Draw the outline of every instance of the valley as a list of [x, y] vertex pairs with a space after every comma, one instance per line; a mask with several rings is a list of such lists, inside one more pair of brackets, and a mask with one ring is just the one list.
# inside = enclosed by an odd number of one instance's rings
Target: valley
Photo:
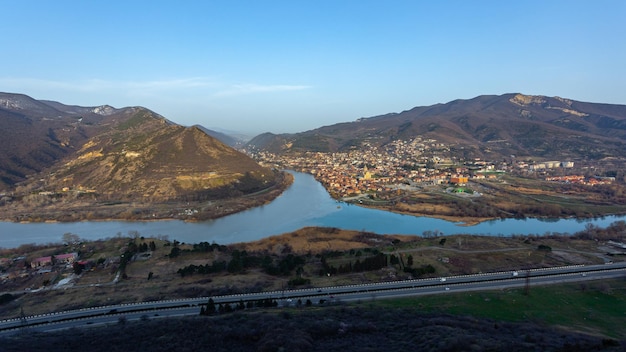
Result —
[[392, 1], [225, 1], [149, 2], [115, 1], [4, 1], [0, 88], [0, 352], [45, 351], [377, 352], [382, 351], [625, 352], [626, 348], [626, 148], [626, 1]]
[[587, 218], [626, 213], [626, 193], [625, 176], [620, 166], [626, 161], [620, 159], [589, 161], [541, 161], [530, 158], [522, 160], [513, 157], [496, 160], [464, 159], [450, 145], [418, 136], [409, 140], [395, 140], [381, 147], [377, 147], [366, 141], [359, 147], [349, 152], [289, 152], [276, 154], [266, 151], [249, 151], [250, 155], [262, 164], [276, 168], [292, 169], [312, 174], [327, 190], [333, 198], [354, 204], [417, 216], [426, 216], [470, 224], [497, 218], [525, 218], [529, 217], [552, 218]]
[[[142, 221], [172, 219], [191, 221], [214, 219], [269, 203], [281, 195], [294, 181], [292, 174], [280, 170], [295, 170], [313, 175], [336, 200], [403, 214], [443, 219], [470, 225], [492, 219], [515, 218], [587, 218], [626, 213], [626, 198], [622, 131], [606, 127], [622, 123], [623, 107], [608, 107], [553, 98], [516, 95], [486, 96], [336, 125], [292, 135], [260, 135], [238, 151], [215, 139], [205, 128], [180, 126], [145, 108], [74, 107], [52, 102], [38, 101], [19, 95], [4, 94], [4, 114], [20, 133], [4, 135], [3, 142], [11, 150], [3, 167], [1, 202], [2, 220], [13, 222], [67, 222], [103, 220]], [[505, 236], [445, 235], [437, 229], [420, 228], [421, 236], [387, 235], [328, 227], [307, 227], [255, 241], [224, 244], [212, 242], [186, 243], [163, 236], [144, 236], [136, 231], [103, 240], [87, 240], [66, 232], [62, 245], [29, 244], [2, 250], [2, 299], [0, 317], [8, 318], [108, 305], [185, 298], [327, 287], [507, 271], [520, 271], [570, 265], [599, 265], [624, 260], [624, 221], [617, 221], [604, 229], [591, 225], [575, 233], [551, 232]], [[624, 335], [603, 325], [574, 319], [570, 328], [596, 332], [600, 336], [623, 339]], [[30, 159], [33, 150], [20, 145], [17, 135], [30, 135], [41, 141], [40, 151], [49, 157]], [[591, 288], [610, 301], [611, 284], [621, 290], [622, 284], [601, 282], [574, 288], [576, 295]], [[332, 203], [336, 214], [346, 204]], [[616, 317], [603, 311], [605, 321]], [[310, 201], [304, 195], [297, 202]]]

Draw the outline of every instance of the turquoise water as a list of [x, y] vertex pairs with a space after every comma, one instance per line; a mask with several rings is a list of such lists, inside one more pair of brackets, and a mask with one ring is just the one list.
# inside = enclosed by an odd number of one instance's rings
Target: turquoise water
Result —
[[461, 226], [457, 223], [426, 217], [417, 217], [370, 209], [335, 201], [311, 175], [293, 172], [295, 177], [294, 184], [272, 203], [215, 220], [189, 223], [175, 220], [146, 222], [100, 221], [69, 223], [21, 223], [0, 222], [0, 247], [9, 248], [29, 243], [57, 243], [61, 241], [63, 234], [70, 232], [91, 240], [127, 235], [132, 231], [137, 231], [142, 236], [166, 236], [171, 240], [192, 243], [204, 241], [225, 244], [250, 241], [297, 230], [309, 226], [322, 226], [367, 231], [383, 234], [421, 235], [426, 231], [438, 231], [446, 235], [461, 233], [500, 236], [509, 236], [515, 234], [544, 234], [548, 232], [571, 233], [582, 230], [590, 223], [603, 227], [617, 220], [625, 220], [625, 216], [613, 216], [597, 219], [553, 219], [549, 220], [529, 219], [508, 219], [491, 221], [472, 226]]

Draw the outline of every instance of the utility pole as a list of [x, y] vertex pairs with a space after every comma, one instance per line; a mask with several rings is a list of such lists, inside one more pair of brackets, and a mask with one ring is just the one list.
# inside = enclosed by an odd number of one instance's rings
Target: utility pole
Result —
[[22, 328], [25, 328], [28, 324], [25, 313], [24, 312], [23, 307], [24, 306], [20, 305], [20, 320]]

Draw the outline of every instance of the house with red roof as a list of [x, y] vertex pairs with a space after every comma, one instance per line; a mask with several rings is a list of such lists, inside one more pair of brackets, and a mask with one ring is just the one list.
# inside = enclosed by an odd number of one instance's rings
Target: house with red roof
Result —
[[60, 263], [73, 264], [78, 257], [78, 253], [69, 253], [65, 254], [61, 254], [52, 256], [40, 257], [35, 259], [31, 261], [31, 268], [35, 268], [39, 267], [50, 266], [53, 264], [53, 257], [54, 259], [54, 263]]

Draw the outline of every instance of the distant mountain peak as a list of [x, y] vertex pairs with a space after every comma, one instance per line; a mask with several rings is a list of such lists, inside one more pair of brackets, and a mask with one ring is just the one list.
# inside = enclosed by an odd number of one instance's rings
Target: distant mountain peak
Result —
[[103, 105], [101, 106], [95, 107], [92, 111], [97, 114], [104, 116], [108, 116], [113, 114], [118, 110], [109, 105]]
[[[21, 181], [23, 188], [34, 192], [90, 189], [107, 198], [128, 197], [162, 199], [226, 197], [247, 192], [272, 181], [274, 173], [260, 165], [246, 155], [222, 143], [199, 128], [189, 128], [179, 125], [148, 109], [138, 106], [117, 109], [107, 104], [94, 107], [72, 106], [53, 101], [37, 100], [22, 94], [0, 93], [0, 169], [0, 190], [10, 189]], [[46, 180], [44, 185], [34, 180]]]
[[514, 104], [521, 106], [536, 105], [541, 105], [547, 102], [546, 97], [537, 95], [532, 95], [516, 94], [516, 95], [512, 97], [509, 101]]

